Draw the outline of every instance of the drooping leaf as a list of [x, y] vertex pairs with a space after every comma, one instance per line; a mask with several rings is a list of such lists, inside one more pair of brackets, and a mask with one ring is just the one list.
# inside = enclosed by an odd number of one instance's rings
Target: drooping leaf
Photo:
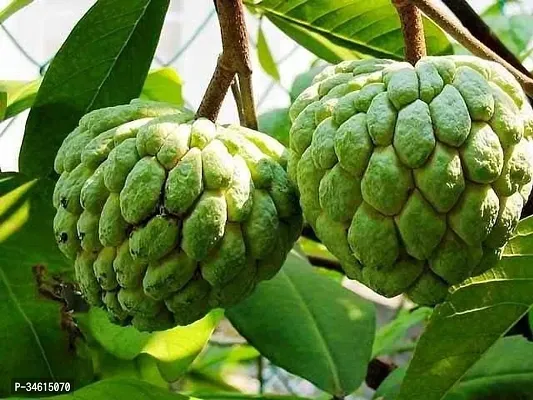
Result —
[[[72, 393], [42, 398], [48, 400], [92, 400], [117, 399], [140, 400], [186, 400], [192, 398], [184, 396], [139, 380], [131, 379], [108, 379], [96, 382]], [[23, 400], [23, 398], [18, 399]]]
[[[296, 41], [321, 58], [330, 62], [338, 62], [344, 59], [357, 58], [364, 56], [370, 56], [380, 58], [402, 59], [404, 45], [398, 16], [390, 0], [359, 1], [345, 0], [263, 0], [258, 3], [246, 0], [246, 4], [265, 15], [279, 28]], [[431, 21], [425, 18], [424, 23], [426, 40], [429, 54], [434, 55], [446, 54], [452, 52], [450, 43], [442, 31]]]
[[257, 53], [260, 64], [264, 71], [276, 81], [280, 82], [280, 76], [278, 68], [276, 62], [273, 57], [272, 53], [268, 44], [261, 25], [260, 25], [258, 30], [257, 39]]
[[379, 329], [376, 334], [373, 349], [373, 357], [375, 357], [386, 354], [395, 349], [405, 336], [408, 330], [414, 326], [421, 323], [430, 317], [432, 310], [426, 307], [422, 307], [412, 311], [408, 310], [402, 310], [397, 317], [388, 324]]
[[258, 116], [258, 130], [271, 136], [272, 136], [285, 146], [289, 147], [289, 132], [291, 124], [288, 111], [288, 108], [277, 108], [263, 113]]
[[[509, 337], [498, 340], [494, 346], [468, 371], [457, 386], [449, 393], [442, 398], [445, 400], [475, 400], [498, 399], [529, 399], [533, 390], [533, 345], [524, 338], [520, 337]], [[388, 400], [393, 400], [397, 398], [401, 383], [407, 369], [401, 368], [392, 373], [382, 384], [377, 391], [374, 398], [383, 397]]]
[[202, 350], [221, 317], [220, 312], [212, 312], [202, 319], [190, 325], [182, 327], [176, 327], [165, 331], [149, 333], [137, 331], [133, 326], [123, 327], [111, 323], [103, 310], [92, 308], [87, 315], [78, 315], [82, 322], [82, 328], [90, 334], [104, 349], [117, 358], [125, 360], [132, 360], [142, 354], [149, 355], [158, 361], [158, 366], [163, 377], [169, 382], [177, 379], [190, 365]]
[[28, 5], [34, 1], [32, 0], [11, 0], [4, 8], [0, 10], [0, 24], [4, 23], [8, 18]]
[[33, 81], [0, 81], [0, 91], [5, 91], [7, 96], [6, 99], [6, 105], [5, 112], [2, 116], [0, 113], [0, 120], [11, 118], [31, 107], [34, 101], [42, 79], [38, 79]]
[[533, 303], [533, 255], [503, 257], [498, 266], [482, 275], [468, 280], [454, 291], [447, 301], [436, 307], [425, 331], [420, 338], [413, 357], [408, 369], [398, 398], [402, 400], [440, 400], [482, 356], [488, 349], [528, 311]]
[[54, 157], [63, 139], [76, 125], [81, 116], [93, 109], [125, 103], [139, 95], [148, 72], [159, 38], [163, 21], [169, 4], [169, 0], [106, 0], [97, 2], [77, 24], [53, 60], [44, 78], [27, 121], [19, 162], [20, 171], [31, 177], [45, 176], [51, 174]]
[[45, 293], [49, 283], [58, 283], [55, 277], [68, 277], [71, 269], [58, 249], [54, 239], [52, 221], [55, 212], [51, 203], [53, 182], [47, 179], [31, 180], [20, 174], [6, 173], [0, 175], [0, 313], [1, 317], [0, 340], [0, 397], [9, 396], [13, 378], [31, 377], [44, 379], [69, 380], [78, 388], [92, 379], [93, 375], [91, 361], [77, 355], [78, 341], [65, 323], [67, 315], [62, 310], [62, 303], [50, 299]]
[[[167, 67], [162, 68], [150, 71], [145, 81], [140, 97], [144, 99], [172, 103], [181, 106], [183, 105], [182, 88], [182, 80], [174, 69]], [[7, 94], [7, 108], [3, 119], [8, 119], [24, 111], [32, 106], [40, 86], [42, 79], [31, 81], [0, 81], [0, 92], [4, 90]], [[2, 119], [0, 113], [0, 120]]]
[[285, 369], [310, 381], [326, 392], [339, 396], [349, 394], [359, 386], [365, 377], [368, 362], [370, 358], [374, 331], [374, 309], [372, 304], [362, 299], [333, 280], [315, 272], [306, 259], [292, 251], [279, 274], [271, 280], [261, 283], [250, 297], [241, 303], [227, 310], [226, 315], [241, 334], [264, 356]]

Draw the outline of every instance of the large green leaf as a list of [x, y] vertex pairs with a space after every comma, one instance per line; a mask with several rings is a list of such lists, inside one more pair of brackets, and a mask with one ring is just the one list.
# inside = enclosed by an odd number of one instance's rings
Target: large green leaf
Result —
[[11, 0], [4, 8], [0, 10], [0, 24], [4, 23], [8, 18], [20, 10], [28, 5], [34, 1], [32, 0]]
[[[510, 337], [499, 340], [474, 366], [471, 370], [467, 372], [460, 382], [451, 392], [444, 396], [444, 400], [475, 400], [498, 399], [530, 399], [533, 392], [533, 344], [521, 337]], [[383, 397], [387, 400], [393, 400], [397, 398], [401, 383], [405, 375], [405, 367], [393, 372], [383, 383], [377, 391], [374, 398]]]
[[[263, 0], [259, 2], [248, 0], [244, 2], [251, 8], [262, 13], [284, 32], [319, 57], [334, 63], [346, 59], [370, 56], [381, 58], [402, 59], [404, 45], [399, 18], [394, 7], [389, 0], [357, 1], [345, 0]], [[424, 24], [428, 53], [434, 55], [450, 53], [452, 48], [444, 33], [431, 21], [424, 19]]]
[[19, 161], [20, 171], [32, 177], [45, 176], [51, 173], [56, 152], [65, 136], [75, 127], [81, 116], [93, 109], [125, 103], [139, 95], [150, 66], [159, 38], [163, 21], [169, 4], [169, 0], [99, 0], [77, 24], [53, 60], [43, 80], [28, 119]]
[[212, 312], [202, 319], [190, 325], [182, 327], [177, 327], [164, 331], [151, 333], [140, 332], [133, 327], [121, 327], [110, 322], [105, 311], [93, 307], [86, 316], [82, 314], [78, 316], [82, 323], [83, 330], [89, 333], [104, 349], [117, 358], [127, 360], [133, 360], [141, 354], [146, 354], [156, 359], [161, 373], [168, 382], [173, 381], [183, 374], [198, 355], [205, 345], [221, 316], [221, 312]]
[[52, 222], [54, 211], [51, 201], [53, 182], [47, 179], [31, 180], [19, 174], [0, 174], [0, 313], [1, 317], [0, 340], [0, 397], [9, 394], [12, 378], [31, 378], [71, 380], [77, 387], [92, 379], [92, 368], [89, 360], [77, 356], [77, 340], [74, 331], [69, 330], [67, 315], [63, 312], [61, 303], [47, 298], [39, 289], [47, 289], [44, 285], [39, 287], [37, 278], [44, 284], [54, 277], [68, 274], [70, 268], [57, 248], [53, 235]]
[[497, 267], [480, 276], [467, 281], [455, 290], [446, 302], [436, 307], [428, 326], [419, 341], [402, 386], [399, 399], [420, 400], [440, 400], [501, 336], [528, 311], [533, 303], [533, 255], [503, 257]]
[[[171, 103], [180, 106], [184, 103], [182, 95], [182, 81], [180, 77], [174, 69], [169, 67], [164, 67], [150, 71], [145, 81], [140, 97], [144, 99]], [[33, 81], [0, 81], [0, 92], [4, 91], [7, 95], [7, 106], [3, 119], [8, 119], [24, 111], [32, 106], [40, 86], [42, 80], [38, 79]], [[2, 115], [0, 111], [0, 120], [2, 120]]]
[[371, 352], [375, 325], [374, 306], [326, 276], [316, 273], [306, 259], [292, 252], [289, 256], [282, 270], [272, 280], [261, 283], [249, 298], [226, 312], [227, 316], [240, 333], [267, 358], [277, 365], [312, 382], [321, 389], [336, 396], [344, 396], [356, 389], [364, 379]]
[[[107, 379], [92, 384], [74, 392], [67, 394], [41, 398], [48, 400], [103, 400], [114, 399], [143, 400], [186, 400], [190, 398], [158, 387], [139, 380], [131, 379]], [[22, 398], [17, 399], [22, 400]]]

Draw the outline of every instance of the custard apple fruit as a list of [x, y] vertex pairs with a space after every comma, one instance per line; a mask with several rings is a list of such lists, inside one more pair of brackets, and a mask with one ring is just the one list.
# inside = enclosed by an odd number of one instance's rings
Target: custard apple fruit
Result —
[[347, 275], [387, 297], [405, 293], [419, 304], [433, 305], [442, 301], [451, 286], [494, 266], [517, 223], [532, 186], [533, 138], [533, 112], [525, 95], [514, 77], [501, 65], [470, 56], [423, 57], [414, 67], [408, 63], [374, 59], [344, 62], [327, 68], [315, 77], [313, 85], [300, 94], [291, 107], [289, 175], [298, 186], [303, 213], [319, 238], [340, 261]]
[[57, 154], [54, 168], [60, 176], [55, 188], [53, 202], [57, 210], [53, 228], [59, 247], [67, 257], [74, 260], [75, 272], [82, 294], [91, 305], [104, 307], [116, 323], [132, 324], [140, 330], [161, 330], [177, 325], [185, 325], [201, 318], [212, 308], [231, 306], [250, 294], [259, 281], [271, 278], [277, 273], [301, 230], [302, 218], [296, 189], [286, 174], [287, 150], [268, 135], [237, 126], [222, 127], [204, 119], [194, 120], [194, 114], [166, 104], [134, 100], [131, 104], [97, 110], [82, 117], [77, 128], [67, 136]]

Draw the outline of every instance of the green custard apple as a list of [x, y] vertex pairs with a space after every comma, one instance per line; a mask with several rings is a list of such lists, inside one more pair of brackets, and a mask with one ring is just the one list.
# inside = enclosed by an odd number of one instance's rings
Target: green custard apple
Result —
[[289, 175], [298, 186], [303, 213], [319, 238], [340, 261], [347, 275], [387, 297], [405, 293], [418, 304], [434, 305], [444, 300], [450, 286], [481, 273], [494, 266], [519, 220], [521, 211], [531, 192], [533, 153], [533, 111], [519, 84], [503, 66], [471, 56], [424, 57], [414, 66], [407, 63], [375, 59], [343, 62], [325, 69], [294, 102], [290, 110], [291, 125], [290, 138]]
[[238, 126], [223, 127], [204, 119], [194, 119], [194, 114], [167, 104], [134, 100], [131, 104], [96, 110], [82, 117], [77, 128], [66, 137], [55, 159], [55, 170], [60, 176], [55, 188], [53, 202], [57, 212], [54, 222], [55, 235], [61, 252], [74, 261], [75, 272], [82, 294], [91, 305], [104, 307], [116, 323], [132, 324], [140, 330], [154, 331], [195, 322], [213, 308], [231, 306], [250, 294], [259, 281], [272, 278], [279, 270], [301, 231], [302, 218], [296, 189], [286, 174], [287, 150], [270, 136]]

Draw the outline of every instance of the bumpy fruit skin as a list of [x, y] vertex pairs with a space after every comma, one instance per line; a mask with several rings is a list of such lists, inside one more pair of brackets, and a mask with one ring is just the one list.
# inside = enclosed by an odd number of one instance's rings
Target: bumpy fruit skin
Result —
[[53, 201], [57, 211], [54, 228], [59, 247], [66, 256], [74, 260], [76, 277], [83, 295], [91, 305], [105, 307], [114, 322], [132, 324], [140, 330], [154, 331], [191, 323], [201, 318], [212, 308], [231, 306], [249, 295], [259, 281], [271, 278], [277, 273], [301, 231], [302, 218], [295, 186], [289, 180], [286, 171], [287, 151], [280, 143], [264, 134], [237, 126], [222, 127], [203, 119], [194, 120], [193, 114], [167, 104], [134, 100], [131, 104], [97, 110], [84, 116], [77, 127], [65, 140], [56, 157], [55, 169], [60, 176], [55, 189]]
[[424, 57], [414, 67], [407, 63], [379, 60], [347, 61], [327, 68], [315, 77], [314, 83], [296, 99], [290, 110], [292, 124], [290, 135], [289, 175], [298, 187], [304, 216], [320, 239], [340, 261], [348, 276], [362, 282], [377, 292], [388, 297], [406, 293], [417, 303], [431, 305], [441, 302], [451, 286], [491, 268], [501, 257], [502, 250], [517, 224], [523, 207], [531, 191], [533, 152], [533, 112], [519, 84], [501, 65], [468, 56]]

